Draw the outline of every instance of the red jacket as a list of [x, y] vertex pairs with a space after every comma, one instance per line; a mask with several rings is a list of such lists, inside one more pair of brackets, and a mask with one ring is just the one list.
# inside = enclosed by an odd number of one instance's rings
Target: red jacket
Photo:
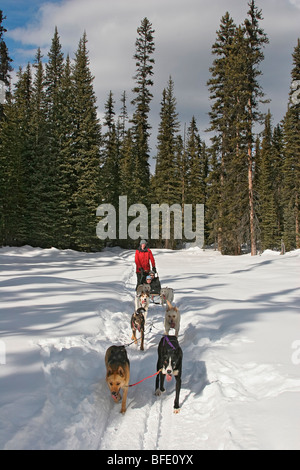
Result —
[[150, 261], [152, 265], [152, 268], [155, 267], [155, 261], [152, 253], [150, 249], [146, 248], [145, 250], [138, 249], [135, 254], [136, 272], [140, 272], [140, 268], [144, 268], [144, 271], [149, 272], [150, 270]]

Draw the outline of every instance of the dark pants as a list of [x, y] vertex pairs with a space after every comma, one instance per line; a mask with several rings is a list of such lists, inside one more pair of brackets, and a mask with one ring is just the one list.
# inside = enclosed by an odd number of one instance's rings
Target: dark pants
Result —
[[142, 272], [138, 272], [136, 273], [137, 277], [137, 282], [136, 289], [137, 291], [138, 286], [142, 284], [146, 283], [146, 277], [148, 274], [148, 272], [144, 272], [146, 271]]

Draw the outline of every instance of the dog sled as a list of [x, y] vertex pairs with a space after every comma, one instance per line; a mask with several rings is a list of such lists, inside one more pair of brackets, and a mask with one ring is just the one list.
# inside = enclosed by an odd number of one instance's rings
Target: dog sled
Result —
[[149, 302], [155, 304], [161, 305], [165, 305], [167, 300], [172, 302], [174, 298], [174, 292], [172, 288], [166, 287], [161, 288], [161, 286], [158, 274], [151, 271], [149, 273], [145, 273], [141, 280], [141, 284], [138, 285], [136, 291], [136, 296], [139, 297], [143, 293], [147, 293], [149, 296]]

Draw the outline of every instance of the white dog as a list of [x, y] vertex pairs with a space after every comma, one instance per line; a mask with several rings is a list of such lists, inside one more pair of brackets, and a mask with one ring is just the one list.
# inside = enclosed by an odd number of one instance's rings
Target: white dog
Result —
[[178, 337], [178, 335], [180, 327], [180, 313], [177, 307], [173, 306], [167, 299], [167, 307], [165, 315], [165, 320], [164, 324], [165, 328], [165, 335], [168, 335], [171, 328], [175, 329], [175, 336]]
[[149, 293], [147, 292], [141, 292], [140, 294], [135, 297], [135, 311], [142, 307], [145, 310], [144, 317], [146, 323], [146, 319], [148, 311], [150, 300]]
[[160, 292], [161, 304], [162, 305], [166, 304], [166, 301], [172, 302], [174, 298], [174, 292], [172, 288], [166, 287], [167, 288], [162, 288]]

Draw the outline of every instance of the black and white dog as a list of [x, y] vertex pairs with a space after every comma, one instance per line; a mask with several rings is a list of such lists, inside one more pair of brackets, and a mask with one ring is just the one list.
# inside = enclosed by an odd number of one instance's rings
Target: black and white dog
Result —
[[174, 403], [174, 413], [179, 413], [180, 409], [179, 404], [179, 398], [181, 387], [182, 363], [183, 353], [176, 336], [164, 335], [160, 341], [158, 348], [158, 352], [157, 371], [160, 371], [156, 378], [156, 386], [155, 395], [159, 396], [165, 391], [164, 384], [165, 377], [167, 382], [171, 381], [173, 376], [176, 378], [176, 391]]

